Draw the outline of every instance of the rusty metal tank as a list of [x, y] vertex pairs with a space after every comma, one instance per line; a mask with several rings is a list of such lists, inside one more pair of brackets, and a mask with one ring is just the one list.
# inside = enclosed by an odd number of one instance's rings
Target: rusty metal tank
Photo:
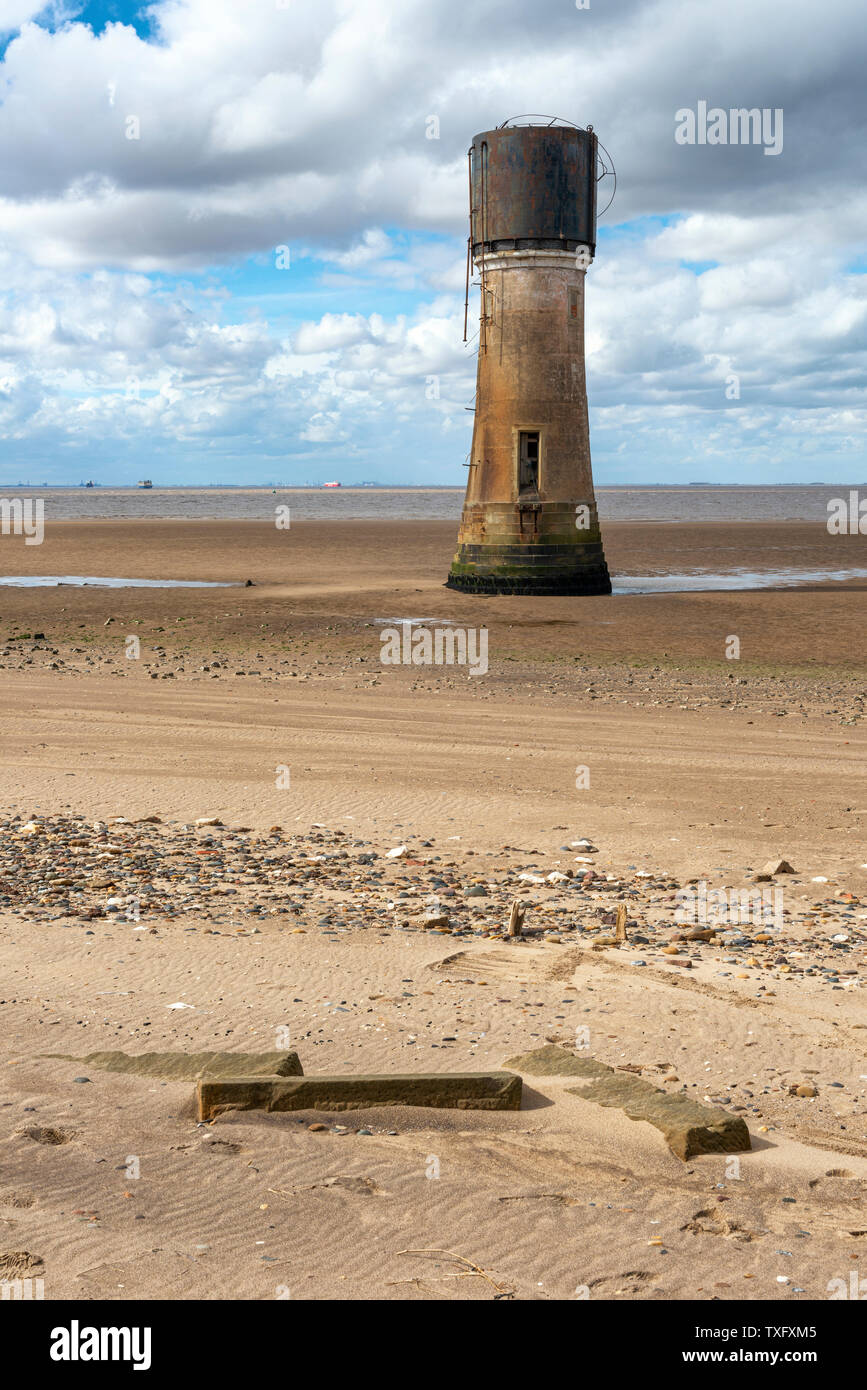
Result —
[[471, 210], [471, 240], [474, 259], [485, 251], [528, 249], [573, 251], [583, 244], [595, 255], [596, 227], [598, 142], [592, 129], [550, 125], [546, 126], [506, 126], [474, 136], [470, 152]]

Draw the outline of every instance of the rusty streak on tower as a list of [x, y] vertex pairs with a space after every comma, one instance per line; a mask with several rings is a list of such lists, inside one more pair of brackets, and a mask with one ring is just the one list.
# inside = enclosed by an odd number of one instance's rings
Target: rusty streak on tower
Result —
[[597, 182], [600, 164], [595, 132], [563, 124], [535, 123], [504, 126], [475, 136], [470, 152], [470, 234], [468, 252], [480, 277], [480, 318], [475, 417], [467, 487], [456, 553], [447, 582], [450, 588], [485, 594], [586, 595], [612, 592], [602, 545], [592, 481], [584, 358], [584, 274], [595, 253]]

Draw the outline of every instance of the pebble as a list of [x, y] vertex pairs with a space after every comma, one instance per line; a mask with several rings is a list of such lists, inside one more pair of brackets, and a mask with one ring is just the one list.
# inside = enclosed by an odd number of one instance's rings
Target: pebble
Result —
[[[628, 867], [619, 872], [579, 871], [574, 878], [559, 870], [557, 841], [548, 852], [531, 845], [488, 854], [463, 845], [420, 840], [412, 858], [407, 844], [383, 845], [355, 837], [351, 832], [315, 825], [298, 833], [225, 824], [226, 817], [205, 813], [192, 823], [165, 823], [155, 812], [138, 819], [122, 815], [97, 822], [78, 815], [0, 817], [0, 909], [28, 921], [82, 927], [92, 936], [125, 933], [143, 945], [156, 927], [173, 920], [212, 935], [250, 936], [269, 924], [295, 935], [317, 930], [342, 943], [347, 932], [422, 929], [480, 939], [502, 939], [518, 880], [526, 913], [523, 937], [592, 947], [603, 927], [612, 927], [624, 902], [628, 908], [628, 945], [646, 945], [655, 959], [690, 970], [695, 964], [732, 965], [742, 980], [745, 966], [770, 973], [789, 992], [808, 975], [811, 988], [844, 991], [862, 983], [867, 914], [867, 892], [822, 895], [790, 905], [782, 927], [750, 932], [700, 924], [685, 930], [675, 920], [677, 882], [662, 869]], [[581, 842], [570, 847], [595, 852], [596, 846]], [[632, 966], [646, 969], [648, 958], [638, 957]], [[775, 997], [763, 982], [761, 998]], [[676, 943], [688, 941], [688, 956]]]

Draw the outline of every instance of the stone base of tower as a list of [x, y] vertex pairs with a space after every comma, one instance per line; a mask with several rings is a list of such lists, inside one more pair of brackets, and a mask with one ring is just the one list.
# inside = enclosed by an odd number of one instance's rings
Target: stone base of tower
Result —
[[461, 548], [446, 581], [446, 587], [464, 592], [490, 595], [505, 594], [537, 596], [580, 595], [608, 595], [612, 590], [610, 575], [600, 546], [598, 555], [577, 567], [572, 563], [559, 562], [557, 557], [539, 556], [537, 564], [527, 564], [525, 557], [501, 552], [494, 554], [478, 552], [488, 548]]
[[611, 594], [611, 583], [593, 506], [589, 526], [577, 530], [574, 524], [577, 503], [498, 504], [465, 506], [458, 541], [458, 548], [445, 586], [460, 591], [479, 594], [505, 594], [546, 596]]

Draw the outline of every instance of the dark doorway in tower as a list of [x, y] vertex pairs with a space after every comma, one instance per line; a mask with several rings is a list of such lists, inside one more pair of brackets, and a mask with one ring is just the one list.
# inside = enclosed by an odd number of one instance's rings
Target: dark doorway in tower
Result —
[[518, 482], [519, 494], [538, 493], [539, 485], [539, 449], [540, 433], [536, 431], [520, 431], [519, 436]]

